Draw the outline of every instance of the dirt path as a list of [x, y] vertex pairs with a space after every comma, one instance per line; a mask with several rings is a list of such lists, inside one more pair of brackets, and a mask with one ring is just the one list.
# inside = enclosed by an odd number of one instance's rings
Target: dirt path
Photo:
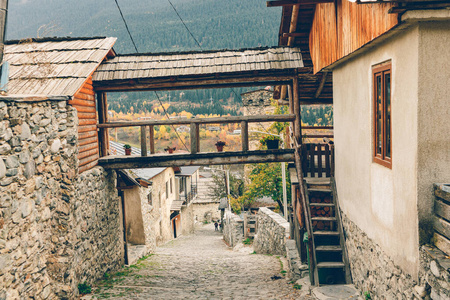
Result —
[[300, 292], [293, 287], [283, 276], [281, 267], [282, 261], [279, 257], [273, 256], [253, 254], [251, 248], [247, 247], [234, 251], [226, 246], [219, 232], [215, 232], [212, 223], [198, 228], [195, 234], [181, 237], [157, 249], [156, 253], [119, 273], [97, 287], [93, 288], [94, 292], [93, 298], [125, 299], [299, 299]]

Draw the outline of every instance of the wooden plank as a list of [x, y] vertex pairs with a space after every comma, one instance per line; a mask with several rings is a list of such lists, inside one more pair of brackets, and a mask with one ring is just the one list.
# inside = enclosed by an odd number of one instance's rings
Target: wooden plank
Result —
[[98, 143], [94, 142], [95, 143], [86, 144], [82, 146], [79, 147], [79, 153], [90, 150], [95, 149], [99, 150], [98, 149]]
[[323, 176], [322, 163], [322, 146], [321, 144], [317, 144], [317, 152], [318, 176], [319, 178]]
[[297, 4], [304, 5], [313, 5], [321, 3], [329, 3], [335, 1], [333, 0], [274, 0], [272, 1], [267, 1], [266, 5], [269, 7], [289, 6], [293, 6]]
[[191, 154], [196, 154], [198, 151], [198, 144], [199, 140], [198, 131], [199, 125], [196, 123], [191, 123], [190, 126], [190, 140], [191, 146], [190, 144], [191, 150]]
[[303, 176], [307, 177], [308, 167], [308, 156], [310, 145], [311, 144], [302, 144], [301, 147], [301, 156], [302, 160], [301, 163], [303, 172]]
[[88, 131], [84, 132], [78, 134], [78, 139], [81, 140], [93, 137], [97, 137], [97, 131]]
[[86, 150], [88, 151], [79, 152], [78, 157], [79, 160], [81, 160], [88, 157], [94, 157], [94, 155], [97, 159], [98, 155], [98, 147], [94, 148], [96, 149]]
[[140, 128], [140, 132], [141, 138], [140, 136], [141, 148], [141, 156], [147, 156], [147, 149], [146, 132], [146, 126], [141, 126]]
[[447, 221], [438, 217], [434, 216], [433, 219], [433, 224], [434, 230], [435, 230], [442, 235], [448, 238], [450, 238], [450, 223]]
[[294, 135], [295, 139], [298, 144], [302, 144], [301, 131], [301, 118], [300, 109], [299, 96], [299, 92], [298, 77], [294, 77], [293, 80], [292, 84], [293, 88], [293, 98], [294, 114], [296, 118], [294, 122]]
[[434, 210], [435, 214], [445, 219], [450, 221], [450, 205], [438, 200], [435, 200], [434, 206]]
[[241, 116], [206, 118], [176, 119], [178, 120], [160, 120], [144, 121], [122, 122], [112, 122], [106, 123], [100, 122], [97, 127], [100, 128], [108, 128], [125, 127], [138, 126], [161, 125], [185, 125], [194, 123], [197, 124], [219, 124], [238, 123], [242, 121], [247, 121], [248, 123], [257, 122], [291, 122], [296, 120], [296, 116], [288, 114], [289, 115], [265, 115], [245, 116]]
[[89, 125], [85, 126], [80, 126], [79, 125], [78, 130], [79, 135], [81, 133], [88, 132], [92, 131], [90, 132], [97, 132], [97, 126], [95, 125]]
[[79, 126], [94, 125], [94, 124], [97, 125], [97, 120], [93, 119], [80, 119], [78, 123]]
[[325, 151], [325, 167], [326, 177], [331, 177], [330, 158], [330, 148], [328, 144], [326, 144], [324, 145]]
[[76, 94], [76, 95], [72, 101], [77, 100], [94, 101], [95, 101], [95, 96], [91, 95], [84, 94], [80, 93]]
[[149, 132], [150, 148], [150, 153], [153, 154], [155, 153], [154, 134], [154, 127], [155, 126], [151, 125], [147, 127], [149, 127]]
[[433, 238], [435, 246], [448, 255], [450, 255], [450, 240], [449, 240], [443, 236], [437, 233], [434, 233]]
[[243, 151], [234, 151], [207, 153], [185, 154], [159, 155], [153, 155], [145, 157], [137, 156], [108, 156], [100, 158], [99, 162], [104, 168], [108, 169], [160, 167], [170, 167], [175, 165], [180, 166], [197, 166], [239, 164], [277, 162], [292, 162], [294, 159], [294, 149], [279, 149], [277, 150], [262, 150], [242, 152]]
[[98, 164], [98, 161], [96, 160], [94, 161], [93, 161], [82, 166], [78, 167], [79, 173], [81, 173], [90, 169], [94, 167]]
[[95, 106], [85, 106], [73, 105], [76, 109], [78, 113], [79, 116], [81, 112], [82, 113], [94, 113], [94, 117], [96, 114], [96, 110]]
[[95, 112], [93, 113], [78, 112], [78, 118], [79, 120], [84, 119], [92, 119], [96, 121], [96, 114]]
[[83, 139], [79, 139], [79, 146], [82, 146], [93, 143], [97, 143], [98, 141], [98, 137], [96, 136], [94, 137]]
[[95, 107], [95, 102], [96, 101], [92, 100], [75, 99], [68, 101], [68, 103], [73, 106], [84, 106]]
[[315, 177], [315, 146], [317, 145], [313, 144], [310, 144], [310, 150], [309, 154], [310, 158], [310, 169], [309, 167], [310, 175], [311, 177]]
[[248, 122], [246, 121], [241, 121], [241, 135], [242, 147], [242, 151], [244, 151], [245, 152], [249, 150], [249, 146], [248, 131]]
[[99, 157], [98, 154], [96, 155], [92, 155], [88, 157], [81, 159], [80, 158], [79, 165], [80, 166], [82, 166], [92, 162], [97, 161]]

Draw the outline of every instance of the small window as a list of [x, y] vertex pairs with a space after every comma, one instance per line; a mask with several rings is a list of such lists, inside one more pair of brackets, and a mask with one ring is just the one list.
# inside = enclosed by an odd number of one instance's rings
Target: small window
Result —
[[151, 207], [152, 205], [152, 192], [151, 192], [147, 195], [148, 201], [148, 203]]
[[166, 186], [165, 189], [166, 187], [165, 193], [166, 191], [166, 199], [170, 198], [169, 197], [169, 182], [166, 182]]
[[172, 178], [170, 178], [170, 194], [173, 194], [173, 187]]
[[373, 135], [374, 141], [374, 157], [373, 161], [389, 168], [392, 168], [392, 138], [391, 115], [391, 62], [374, 67], [373, 70], [373, 88], [374, 122], [374, 131]]

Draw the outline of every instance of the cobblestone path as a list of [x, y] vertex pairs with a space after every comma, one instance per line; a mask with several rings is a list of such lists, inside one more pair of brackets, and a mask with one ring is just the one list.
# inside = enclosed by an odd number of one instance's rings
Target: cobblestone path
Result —
[[[221, 233], [215, 232], [212, 224], [197, 228], [194, 235], [180, 237], [157, 249], [156, 253], [110, 278], [94, 288], [93, 298], [126, 299], [300, 299], [300, 292], [281, 275], [281, 259], [275, 256], [252, 254], [252, 250], [247, 247], [242, 248], [238, 251], [234, 251], [225, 245]], [[281, 279], [272, 279], [273, 276], [282, 277]], [[92, 297], [83, 297], [87, 299]]]

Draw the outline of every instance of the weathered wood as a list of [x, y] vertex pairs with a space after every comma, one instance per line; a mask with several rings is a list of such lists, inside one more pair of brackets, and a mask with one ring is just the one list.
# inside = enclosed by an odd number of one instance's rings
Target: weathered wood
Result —
[[335, 0], [274, 0], [272, 1], [267, 1], [267, 7], [289, 6], [298, 5], [296, 4], [305, 5], [312, 5], [322, 3], [331, 3]]
[[[106, 93], [100, 92], [101, 93], [97, 93], [98, 109], [99, 122], [102, 123], [106, 123], [107, 121], [107, 110], [105, 113], [105, 107], [107, 107], [106, 100]], [[100, 144], [100, 155], [105, 157], [108, 153], [108, 141], [107, 130], [103, 128], [100, 128], [99, 136], [98, 136]]]
[[322, 177], [323, 176], [322, 163], [322, 146], [321, 144], [317, 144], [317, 154], [318, 170], [318, 177]]
[[332, 131], [333, 127], [334, 126], [302, 126], [302, 129], [316, 129], [323, 130], [327, 129], [327, 130], [331, 129]]
[[441, 188], [438, 184], [434, 184], [434, 194], [435, 196], [444, 200], [448, 202], [450, 202], [450, 193], [447, 193], [442, 190], [442, 186]]
[[[292, 11], [290, 25], [289, 29], [289, 33], [292, 33], [296, 31], [297, 27], [297, 22], [299, 13], [300, 5], [299, 6], [298, 4], [293, 6]], [[291, 47], [294, 44], [295, 38], [294, 36], [289, 36], [288, 39], [287, 45]]]
[[435, 230], [442, 235], [448, 238], [450, 238], [450, 223], [447, 221], [438, 217], [434, 216], [433, 220], [433, 224], [434, 230]]
[[97, 143], [98, 142], [98, 138], [99, 137], [95, 136], [94, 137], [82, 139], [83, 140], [79, 140], [79, 146], [81, 146], [93, 143]]
[[160, 167], [183, 166], [200, 166], [230, 164], [267, 163], [265, 162], [292, 162], [294, 159], [294, 149], [278, 149], [276, 150], [265, 150], [249, 151], [245, 152], [241, 151], [234, 152], [230, 151], [224, 152], [185, 154], [159, 155], [153, 155], [145, 157], [137, 156], [107, 156], [99, 159], [99, 164], [106, 169], [119, 169], [142, 168]]
[[248, 131], [248, 122], [246, 121], [242, 121], [241, 124], [241, 135], [242, 147], [242, 151], [246, 152], [247, 151], [249, 150], [249, 146]]
[[191, 123], [190, 126], [190, 132], [191, 154], [196, 154], [198, 151], [198, 144], [199, 140], [198, 131], [199, 125], [196, 123]]
[[154, 127], [155, 126], [151, 125], [147, 127], [149, 127], [149, 132], [150, 148], [150, 153], [153, 154], [155, 153], [154, 131]]
[[315, 150], [316, 144], [309, 144], [310, 150], [309, 156], [310, 160], [309, 171], [310, 171], [310, 175], [311, 177], [315, 177], [315, 160], [314, 158], [315, 154]]
[[79, 133], [78, 135], [78, 139], [81, 140], [93, 137], [97, 137], [97, 131], [95, 130], [92, 130], [88, 131], [84, 131]]
[[330, 153], [330, 146], [327, 144], [324, 145], [325, 149], [325, 165], [326, 177], [331, 177], [331, 169], [330, 158], [331, 160]]
[[448, 255], [450, 255], [450, 240], [443, 236], [438, 233], [435, 232], [433, 238], [435, 246]]
[[450, 205], [438, 200], [435, 200], [434, 205], [434, 210], [435, 214], [445, 219], [450, 221]]
[[78, 171], [79, 169], [79, 173], [81, 173], [94, 167], [98, 164], [98, 161], [96, 160], [94, 161], [93, 161], [82, 166], [79, 166]]
[[321, 81], [317, 90], [314, 96], [314, 98], [318, 98], [322, 92], [324, 86], [328, 75], [328, 72], [326, 71], [325, 70], [322, 74], [322, 76]]
[[79, 152], [78, 157], [79, 160], [83, 159], [87, 157], [93, 156], [94, 155], [98, 155], [98, 148], [96, 147], [95, 149], [87, 150], [88, 151]]
[[294, 77], [292, 85], [293, 85], [293, 99], [294, 115], [296, 116], [296, 120], [294, 122], [294, 135], [296, 140], [298, 144], [302, 144], [301, 133], [301, 118], [300, 111], [299, 94], [298, 77]]
[[141, 138], [140, 136], [141, 147], [141, 156], [147, 156], [147, 149], [146, 132], [146, 126], [142, 126], [141, 125], [140, 130]]
[[94, 143], [87, 144], [79, 147], [79, 153], [83, 153], [82, 152], [94, 149], [97, 149], [98, 152], [98, 145], [95, 141]]
[[90, 156], [79, 160], [79, 166], [82, 166], [92, 162], [97, 162], [97, 161], [99, 157], [98, 155], [92, 155]]
[[195, 124], [217, 124], [238, 123], [242, 121], [245, 121], [249, 123], [254, 122], [290, 122], [296, 119], [295, 115], [256, 115], [254, 116], [223, 117], [207, 118], [194, 118], [188, 119], [166, 120], [139, 121], [127, 122], [112, 122], [106, 123], [100, 122], [97, 127], [100, 128], [105, 128], [128, 127], [134, 126], [165, 125], [185, 125], [194, 123]]

